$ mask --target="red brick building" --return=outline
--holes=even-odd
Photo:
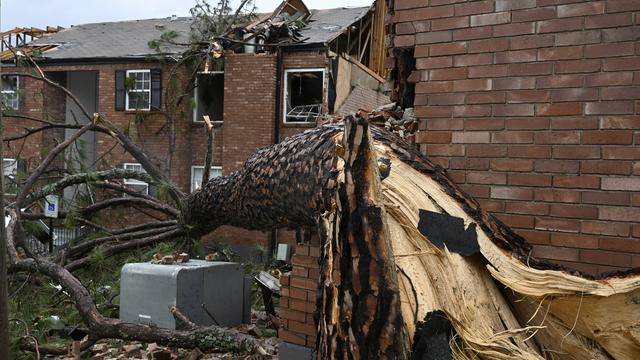
[[[207,137],[202,116],[209,115],[215,126],[212,177],[233,172],[258,148],[276,143],[286,137],[315,126],[322,114],[338,113],[344,105],[354,107],[351,91],[358,88],[356,100],[363,98],[362,93],[376,93],[384,80],[367,67],[375,49],[383,50],[382,42],[373,43],[371,19],[374,15],[371,7],[306,10],[306,26],[299,31],[299,40],[280,46],[280,53],[275,47],[239,46],[226,50],[214,70],[197,74],[196,87],[176,111],[174,122],[168,120],[167,98],[176,96],[175,83],[184,85],[188,70],[182,68],[177,77],[169,77],[185,46],[163,44],[161,57],[147,44],[169,30],[177,32],[176,42],[188,42],[192,18],[168,18],[79,25],[40,38],[30,43],[25,49],[42,51],[37,63],[51,79],[66,87],[77,96],[89,113],[99,112],[107,119],[126,131],[182,191],[189,192],[199,186],[207,145]],[[73,103],[62,93],[31,78],[5,77],[5,96],[16,113],[66,123],[87,123]],[[82,165],[88,168],[103,169],[122,167],[140,169],[139,164],[108,135],[94,133],[83,136]],[[71,135],[72,130],[60,130],[52,137],[50,132],[40,132],[27,139],[8,142],[7,170],[12,171],[21,163],[23,172],[33,168],[52,144]],[[292,234],[274,232],[265,234],[224,227],[211,235],[211,239],[225,243],[251,245],[258,243],[265,246],[281,242],[292,242]],[[38,127],[38,123],[24,118],[5,118],[5,135],[9,137],[23,134],[26,128]],[[128,185],[145,192],[154,192],[147,184],[125,179]],[[4,62],[3,73],[24,71],[23,67],[13,68],[11,62]],[[388,102],[388,97],[373,96],[381,102]],[[74,193],[66,193],[64,197],[71,201]],[[275,12],[285,11],[287,6],[281,5]],[[305,6],[293,1],[298,8]]]
[[[581,1],[571,0],[496,0],[474,1],[448,0],[392,0],[389,5],[389,29],[393,37],[393,56],[387,64],[394,70],[398,98],[407,107],[415,106],[416,115],[420,118],[420,129],[415,139],[421,150],[449,171],[450,176],[488,210],[535,245],[533,255],[559,262],[590,273],[595,273],[640,266],[640,70],[640,0]]]

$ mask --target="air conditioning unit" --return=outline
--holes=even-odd
[[[130,263],[123,266],[121,273],[120,302],[120,320],[171,329],[176,329],[176,322],[169,309],[174,305],[194,323],[205,326],[218,325],[231,327],[250,322],[250,311],[251,279],[245,276],[241,264],[228,262],[210,262],[199,260],[191,260],[186,263],[168,265],[147,263]]]

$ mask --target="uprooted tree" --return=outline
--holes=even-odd
[[[199,238],[224,224],[255,230],[305,226],[317,227],[322,246],[316,317],[318,358],[427,358],[441,356],[463,359],[544,359],[637,359],[640,355],[640,273],[632,271],[596,278],[542,262],[530,256],[530,246],[519,236],[489,215],[447,178],[446,173],[398,137],[371,124],[388,115],[360,113],[292,137],[276,145],[258,150],[238,172],[206,181],[202,188],[188,195],[177,190],[127,133],[99,114],[89,114],[70,92],[50,79],[32,62],[35,72],[16,74],[31,77],[64,91],[90,121],[83,125],[31,118],[42,126],[27,130],[25,135],[62,128],[75,130],[74,134],[54,147],[20,184],[15,200],[8,204],[7,251],[10,272],[38,272],[60,284],[69,294],[89,331],[89,339],[122,338],[186,347],[211,348],[250,352],[260,347],[259,341],[234,329],[214,327],[169,330],[128,323],[102,315],[74,271],[86,265],[96,247],[106,256],[163,242]],[[42,218],[40,212],[28,212],[46,196],[79,185],[107,190],[112,195],[63,214],[106,234],[68,247],[61,255],[48,257],[33,253],[25,239],[24,221]],[[43,182],[56,160],[85,133],[95,131],[113,138],[142,165],[146,172],[117,169],[65,174],[53,183]],[[107,209],[130,205],[150,209],[162,215],[159,220],[118,230],[97,222],[93,215]],[[160,186],[166,196],[154,197],[137,193],[122,185],[121,178],[136,179]]]

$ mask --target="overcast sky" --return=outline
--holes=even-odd
[[[0,0],[1,8],[1,29],[5,30],[17,27],[43,27],[49,25],[53,26],[57,25],[67,27],[73,25],[96,22],[166,17],[172,15],[185,16],[189,15],[189,9],[195,4],[195,0]],[[370,5],[374,0],[304,0],[308,7],[312,9]],[[276,0],[255,0],[260,12],[267,12],[272,10],[282,1]],[[218,0],[209,0],[210,4],[215,4]]]

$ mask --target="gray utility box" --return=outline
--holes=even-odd
[[[131,323],[142,323],[163,328],[176,329],[175,319],[170,312],[171,305],[176,305],[181,312],[198,325],[209,325],[236,326],[249,320],[250,314],[250,283],[245,280],[243,267],[239,264],[228,262],[208,262],[200,260],[192,260],[182,264],[165,265],[148,263],[130,263],[123,266],[121,273],[120,302],[120,319]]]

